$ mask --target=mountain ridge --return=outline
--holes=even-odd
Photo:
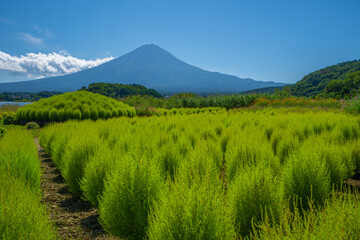
[[[41,79],[10,83],[0,83],[0,92],[28,91],[29,92],[52,91],[74,91],[89,84],[99,82],[123,84],[139,84],[148,88],[152,88],[163,94],[171,93],[186,92],[204,93],[209,92],[240,92],[257,88],[283,86],[283,83],[256,81],[250,78],[241,78],[231,75],[208,71],[184,62],[177,58],[167,51],[154,44],[146,44],[120,57],[95,67],[74,73],[66,75]]]

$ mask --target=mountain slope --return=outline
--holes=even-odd
[[[285,85],[281,83],[256,81],[248,78],[242,79],[235,76],[228,75],[215,72],[206,71],[188,64],[178,59],[166,51],[155,45],[154,44],[141,46],[133,51],[113,60],[93,68],[63,76],[21,82],[0,84],[0,92],[9,91],[20,91],[35,92],[47,90],[48,91],[73,91],[95,82],[130,84],[138,84],[143,85],[148,88],[152,88],[162,93],[193,92],[239,92],[259,88]]]
[[[294,84],[290,86],[291,93],[296,96],[306,96],[311,97],[315,96],[324,92],[325,88],[330,81],[338,79],[343,79],[350,73],[355,72],[360,70],[360,60],[350,61],[341,63],[324,68],[311,73],[303,77],[303,79]]]

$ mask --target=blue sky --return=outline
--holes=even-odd
[[[42,61],[56,61],[58,55],[65,56],[64,61],[69,61],[67,57],[71,56],[70,67],[58,73],[62,74],[86,68],[122,55],[144,44],[154,43],[187,63],[209,70],[267,81],[294,83],[310,72],[339,62],[360,59],[360,1],[356,0],[315,0],[291,1],[287,0],[209,1],[135,1],[66,1],[33,1],[1,0],[0,6],[0,70],[0,82],[23,80],[55,74],[50,71],[43,74],[36,72],[41,71],[41,67],[33,70],[28,62],[29,56],[21,60],[21,64],[10,66],[11,61],[18,61],[23,54],[36,53],[33,57]],[[24,68],[22,64],[28,64],[26,69],[20,73],[17,68]],[[1,56],[7,59],[5,64],[1,62]],[[94,60],[90,64],[84,60]]]

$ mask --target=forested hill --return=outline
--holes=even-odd
[[[347,75],[356,71],[360,71],[360,60],[350,61],[341,63],[324,68],[316,71],[307,75],[301,80],[294,84],[290,86],[291,93],[296,96],[304,96],[313,97],[319,94],[323,96],[326,87],[330,81],[335,80],[344,80]]]
[[[141,85],[133,84],[117,84],[105,83],[99,82],[101,83],[97,83],[89,84],[88,88],[84,87],[80,90],[90,91],[88,92],[98,93],[109,97],[116,98],[121,98],[132,95],[144,95],[156,97],[160,98],[162,97],[160,93],[159,93],[153,89],[149,89]]]

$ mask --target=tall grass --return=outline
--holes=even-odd
[[[0,141],[0,237],[2,239],[56,239],[57,237],[52,225],[47,214],[46,207],[41,205],[40,181],[41,173],[39,160],[38,160],[36,147],[31,133],[23,130],[9,130],[6,134]]]
[[[41,174],[40,167],[40,163],[37,156],[37,150],[31,133],[23,130],[13,129],[15,130],[8,131],[0,141],[0,168],[11,175],[18,179],[22,179],[35,191],[39,191],[40,187],[40,180]]]
[[[38,193],[35,193],[33,188],[24,180],[8,173],[4,169],[0,169],[0,180],[1,184],[0,191],[0,239],[57,239],[57,235],[53,228],[53,224],[50,222],[46,207],[40,204],[41,198],[39,191],[41,189],[36,189]]]

